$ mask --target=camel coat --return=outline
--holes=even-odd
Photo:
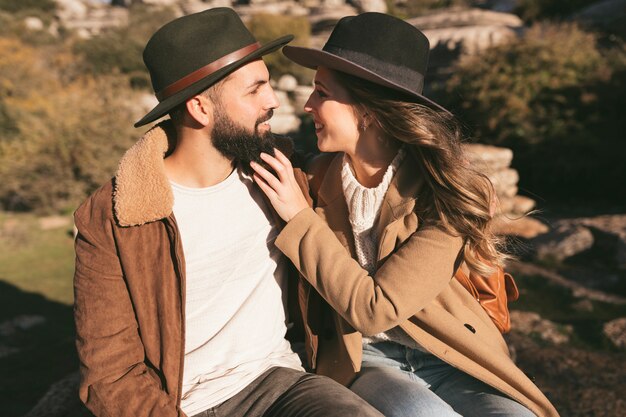
[[[305,325],[306,345],[311,368],[347,385],[360,370],[362,355],[362,336],[369,336],[399,326],[420,345],[438,358],[492,386],[524,405],[540,417],[557,417],[558,413],[548,399],[512,361],[503,337],[479,304],[453,276],[461,257],[462,239],[433,226],[422,224],[415,205],[423,185],[417,163],[410,154],[402,162],[385,196],[376,229],[379,239],[377,272],[372,278],[356,261],[352,231],[348,218],[348,210],[341,186],[341,166],[343,154],[325,155],[313,164],[311,189],[319,188],[315,210],[305,209],[288,222],[275,243],[292,261],[306,280],[300,283],[299,294]]]

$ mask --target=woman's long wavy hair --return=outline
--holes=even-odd
[[[492,273],[496,265],[502,265],[508,256],[499,250],[503,240],[492,232],[491,204],[496,201],[494,189],[489,179],[471,167],[464,155],[461,145],[461,130],[453,115],[433,110],[422,104],[417,103],[409,96],[350,75],[334,71],[335,78],[349,93],[353,101],[356,115],[367,113],[381,130],[387,140],[396,140],[408,144],[408,149],[418,163],[427,185],[420,198],[416,209],[425,221],[436,223],[451,233],[462,236],[465,241],[463,255],[466,263],[471,271],[483,275]]]

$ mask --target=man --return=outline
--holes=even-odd
[[[261,57],[290,42],[291,35],[260,46],[231,9],[217,8],[174,20],[157,31],[146,45],[144,57],[159,104],[135,125],[141,126],[170,113],[171,120],[152,128],[121,160],[116,177],[97,191],[75,212],[76,229],[75,315],[81,372],[80,397],[96,416],[371,416],[380,415],[348,390],[326,378],[305,373],[286,339],[286,264],[273,244],[280,224],[244,168],[262,152],[285,144],[273,140],[267,121],[279,104],[269,82],[269,75]]]

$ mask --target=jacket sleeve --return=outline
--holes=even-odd
[[[78,230],[75,244],[76,260],[74,283],[75,302],[74,308],[81,379],[79,390],[79,397],[96,416],[134,416],[185,416],[172,399],[162,388],[157,375],[144,364],[144,348],[138,333],[138,328],[129,294],[124,281],[122,269],[117,256],[110,222],[102,221],[92,222],[79,216],[78,211],[74,221]]]
[[[462,238],[453,236],[434,226],[425,226],[419,229],[394,253],[390,255],[372,278],[351,256],[324,221],[311,209],[306,209],[294,217],[285,227],[276,241],[276,245],[294,264],[302,274],[328,303],[349,323],[365,336],[373,335],[392,328],[401,323],[423,308],[447,287],[454,273],[454,268],[462,246]]]

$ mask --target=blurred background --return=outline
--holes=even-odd
[[[146,41],[158,27],[177,16],[219,6],[234,7],[261,43],[292,32],[295,45],[322,47],[335,23],[343,16],[369,11],[385,12],[404,19],[424,31],[432,46],[425,94],[456,113],[464,126],[468,159],[492,179],[501,202],[496,230],[507,237],[508,249],[518,258],[508,266],[521,290],[520,300],[511,304],[513,331],[506,337],[519,367],[532,376],[563,416],[626,417],[626,223],[626,0],[248,0],[0,0],[0,416],[89,416],[78,401],[76,391],[78,380],[72,312],[73,242],[72,213],[87,195],[114,175],[119,158],[145,131],[131,125],[156,104],[141,56]],[[315,152],[314,128],[302,108],[312,89],[312,71],[298,67],[278,53],[265,57],[281,104],[272,121],[273,131],[292,136],[300,150]]]

